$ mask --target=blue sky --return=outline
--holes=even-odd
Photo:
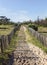
[[[2,15],[6,16],[12,20],[13,21],[17,22],[18,21],[22,21],[20,22],[27,20],[31,20],[29,19],[33,20],[36,20],[38,15],[40,18],[44,18],[47,17],[47,0],[0,0],[0,17]]]

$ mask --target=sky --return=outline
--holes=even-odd
[[[23,21],[34,20],[32,21],[37,20],[38,15],[40,19],[47,17],[47,0],[0,0],[0,16],[6,16],[12,20],[12,21],[16,22],[20,21],[21,22]]]

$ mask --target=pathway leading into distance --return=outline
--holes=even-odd
[[[26,42],[26,34],[25,34],[25,27],[21,26],[20,30],[18,35],[18,42],[17,43],[18,44],[14,52],[14,62],[13,62],[13,65],[47,65],[47,64],[44,64],[45,60],[47,60],[47,59],[44,60],[44,59],[42,59],[39,55],[39,54],[38,55],[36,54],[36,50],[35,50],[36,47],[34,45],[31,44],[31,45]],[[43,60],[44,62],[41,62]],[[39,50],[37,50],[38,52]],[[38,48],[37,49],[38,49]]]

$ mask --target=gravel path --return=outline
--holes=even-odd
[[[21,26],[18,36],[18,43],[17,41],[18,44],[15,51],[14,52],[14,61],[13,65],[47,65],[47,55],[43,53],[43,51],[37,47],[32,44],[26,42],[27,34],[25,34],[26,28],[22,26]]]

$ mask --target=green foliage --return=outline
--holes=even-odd
[[[32,27],[32,24],[27,25],[30,27]]]
[[[36,32],[38,30],[38,26],[34,24],[30,24],[28,25],[31,29],[32,27]]]
[[[0,25],[3,25],[1,24],[5,25],[9,25],[16,24],[14,22],[10,21],[10,19],[5,16],[0,16]]]

